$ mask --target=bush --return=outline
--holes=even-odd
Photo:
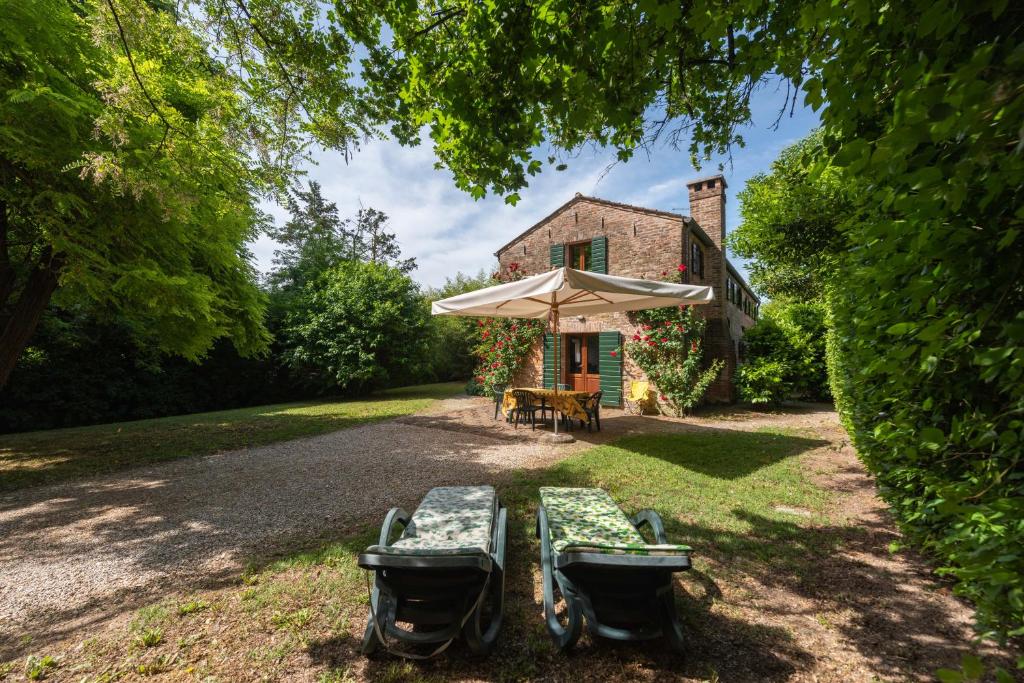
[[[659,409],[667,410],[678,417],[698,406],[711,384],[718,377],[725,363],[719,359],[708,365],[704,362],[703,338],[706,322],[693,306],[682,306],[675,308],[664,308],[637,312],[634,317],[640,326],[625,346],[627,352],[657,388]]]
[[[477,377],[470,377],[467,381],[465,387],[465,393],[470,396],[481,396],[485,395],[485,388],[483,384],[477,381]]]
[[[761,320],[745,333],[746,363],[737,368],[736,381],[741,400],[757,403],[778,403],[788,398],[798,397],[813,400],[827,400],[830,396],[826,359],[826,343],[827,333],[825,307],[822,303],[795,303],[771,302],[763,307]],[[770,381],[771,374],[777,376],[778,382]]]
[[[425,366],[428,376],[423,377],[423,381],[446,381],[465,380],[473,376],[477,360],[475,352],[480,340],[477,321],[472,318],[457,316],[432,316],[430,322],[428,361]],[[468,276],[461,273],[447,280],[444,286],[426,291],[425,304],[429,309],[430,302],[476,290],[494,283],[487,274],[482,271],[475,276]]]
[[[792,394],[793,386],[788,378],[793,374],[789,365],[783,361],[775,360],[768,358],[759,358],[740,366],[737,370],[736,377],[740,400],[756,404],[776,404],[780,403]]]
[[[307,285],[295,311],[288,315],[283,335],[286,341],[285,358],[306,384],[325,393],[341,390],[355,393],[404,382],[418,375],[426,357],[426,342],[429,320],[417,285],[397,268],[379,263],[345,262],[325,272],[316,282]]]

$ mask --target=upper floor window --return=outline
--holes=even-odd
[[[592,242],[588,241],[566,245],[565,264],[568,267],[580,270],[591,270],[592,264]]]
[[[689,268],[691,273],[696,275],[703,279],[704,277],[704,257],[702,249],[696,242],[692,242],[691,247],[690,266]]]

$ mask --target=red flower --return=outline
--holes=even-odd
[[[668,339],[664,337],[663,337],[659,340],[664,343],[668,341]]]
[[[643,341],[647,341],[650,340],[650,336],[648,335],[644,335],[643,337]]]
[[[488,330],[484,330],[481,336],[482,336],[483,339],[486,339],[490,334],[490,332]]]
[[[650,325],[648,324],[644,324],[643,327],[644,330],[650,330],[652,329]]]
[[[667,397],[663,394],[662,394],[659,396],[660,400],[665,401],[667,400]]]
[[[697,350],[697,345],[696,341],[695,341],[691,343],[691,352],[696,353],[698,349]]]
[[[641,336],[638,334],[634,334],[633,336],[633,340],[635,341],[639,341],[641,340]]]
[[[518,270],[520,266],[521,265],[517,262],[511,262],[508,267],[508,268],[510,272],[514,272]]]
[[[484,321],[482,319],[478,319],[478,326],[482,327],[484,325]]]
[[[687,268],[685,264],[680,264],[677,268],[678,272],[682,273],[682,272],[686,272]]]
[[[609,352],[611,357],[615,357],[617,356],[617,352],[613,350]]]
[[[649,346],[654,346],[655,344],[656,343],[652,340],[647,342]]]
[[[662,271],[661,274],[661,276],[665,276],[667,275],[667,271]]]

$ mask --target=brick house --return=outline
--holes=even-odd
[[[734,400],[732,376],[742,356],[741,336],[756,320],[760,301],[725,256],[725,178],[717,175],[688,182],[690,216],[613,202],[579,194],[496,251],[502,271],[515,261],[529,274],[537,274],[562,265],[609,274],[652,279],[674,279],[679,263],[686,263],[685,282],[714,287],[714,301],[699,308],[708,321],[705,344],[708,357],[725,359],[726,367],[709,391],[708,400],[725,403]],[[631,381],[646,379],[642,371],[628,358],[608,353],[622,345],[624,335],[632,335],[636,326],[629,312],[560,318],[560,343],[562,376],[560,382],[581,390],[604,390],[603,404],[620,405]],[[553,386],[553,339],[549,333],[531,351],[513,382],[519,386]]]

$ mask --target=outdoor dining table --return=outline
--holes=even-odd
[[[507,417],[512,409],[516,407],[516,402],[512,392],[518,390],[529,391],[541,400],[542,407],[548,406],[572,419],[588,421],[589,417],[583,408],[582,403],[592,392],[569,390],[558,390],[557,394],[554,389],[530,387],[516,387],[505,390],[502,403],[502,412]]]

